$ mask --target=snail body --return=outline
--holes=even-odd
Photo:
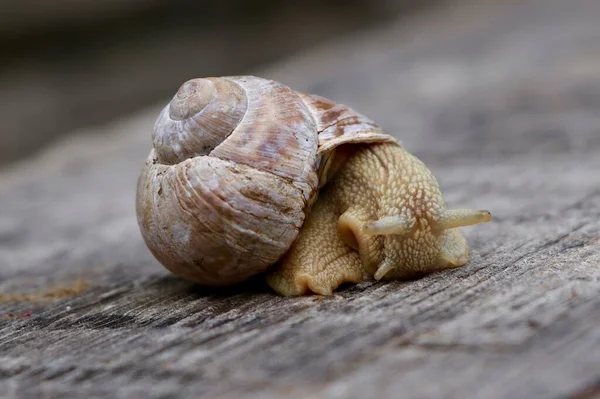
[[[173,273],[206,285],[231,285],[267,270],[267,283],[282,295],[298,295],[309,291],[328,295],[343,282],[357,282],[367,278],[402,278],[466,264],[468,257],[468,245],[456,227],[490,220],[489,212],[473,210],[447,210],[436,180],[426,167],[369,119],[345,106],[317,96],[297,92],[277,82],[251,76],[192,79],[183,84],[173,99],[162,111],[155,123],[153,145],[138,182],[136,210],[143,238],[156,259]]]

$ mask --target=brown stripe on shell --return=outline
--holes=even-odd
[[[343,104],[339,104],[326,98],[320,96],[307,94],[303,93],[299,93],[300,96],[312,113],[315,118],[317,125],[317,130],[320,132],[344,118],[357,115],[356,113]]]
[[[153,145],[157,152],[159,162],[166,164],[174,164],[189,158],[208,154],[228,137],[243,118],[247,107],[247,100],[244,90],[232,81],[220,78],[200,78],[190,80],[184,83],[168,105],[163,109],[154,126]]]
[[[318,185],[317,170],[318,166],[317,153],[318,140],[315,122],[311,113],[295,91],[277,82],[253,77],[227,77],[244,89],[248,99],[248,110],[241,122],[228,139],[214,149],[209,155],[243,164],[270,173],[288,180],[301,190],[307,203],[313,195]]]
[[[318,152],[324,154],[343,144],[356,143],[397,142],[393,137],[383,132],[380,127],[367,117],[358,113],[347,106],[342,104],[338,104],[330,100],[320,96],[300,93],[300,96],[311,111],[317,122],[319,143]]]
[[[319,171],[319,188],[325,185],[337,172],[342,166],[349,154],[348,148],[344,148],[346,144],[357,144],[387,142],[397,143],[396,139],[384,133],[374,122],[343,104],[338,104],[322,96],[298,93],[315,118],[318,130],[318,139],[319,143],[318,150],[321,159]]]
[[[344,144],[357,143],[361,144],[370,143],[382,143],[384,142],[397,143],[397,140],[388,134],[383,133],[379,127],[371,123],[368,119],[364,118],[351,117],[351,118],[341,120],[336,124],[331,126],[319,133],[319,153],[324,153],[334,149],[339,146]]]

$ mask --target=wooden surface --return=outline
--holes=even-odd
[[[493,222],[464,230],[472,248],[472,260],[465,268],[444,272],[411,282],[367,283],[345,288],[332,297],[281,298],[273,294],[260,279],[229,289],[207,289],[171,276],[154,261],[140,239],[134,215],[134,184],[149,147],[149,136],[158,107],[116,122],[98,131],[72,135],[43,154],[13,166],[0,174],[0,393],[7,397],[86,397],[326,398],[591,398],[600,395],[600,111],[600,1],[532,0],[470,3],[468,7],[444,8],[312,51],[255,73],[352,105],[401,138],[436,174],[451,206],[485,207],[493,212]]]

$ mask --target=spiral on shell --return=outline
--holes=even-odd
[[[247,98],[243,89],[235,83],[224,79],[193,79],[183,84],[178,91],[169,105],[164,108],[155,125],[153,137],[153,146],[161,163],[172,164],[197,156],[207,155],[230,135],[243,118],[247,108]]]

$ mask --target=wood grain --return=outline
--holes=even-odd
[[[154,261],[141,240],[133,214],[135,181],[150,145],[150,132],[158,106],[84,135],[75,133],[44,153],[3,171],[0,177],[0,371],[0,391],[8,397],[85,397],[326,398],[592,398],[600,392],[600,74],[600,3],[592,1],[533,0],[518,2],[474,2],[464,7],[448,7],[313,50],[255,74],[275,78],[298,89],[321,94],[359,109],[395,134],[433,169],[451,206],[484,207],[493,211],[493,222],[464,230],[472,249],[472,261],[465,267],[409,282],[365,283],[347,287],[331,297],[280,298],[272,293],[260,278],[226,289],[203,288],[170,275]],[[27,296],[77,286],[84,289],[47,301],[29,301]]]

